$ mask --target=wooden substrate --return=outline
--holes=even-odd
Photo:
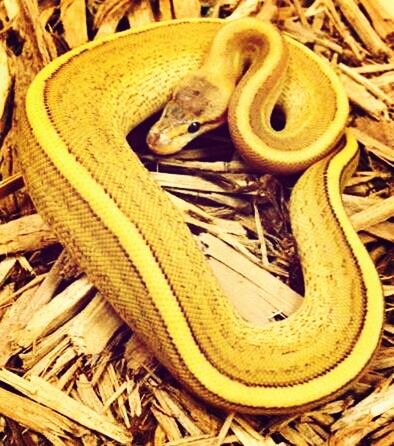
[[[0,444],[108,445],[115,444],[213,446],[224,444],[273,446],[356,445],[391,446],[394,442],[394,318],[394,201],[393,192],[394,138],[393,106],[394,102],[394,5],[392,0],[258,0],[198,1],[164,0],[131,2],[127,0],[70,0],[66,1],[6,0],[0,3],[0,131],[1,154],[0,213]],[[301,415],[282,417],[252,417],[219,413],[187,394],[163,369],[77,269],[71,268],[56,238],[34,210],[20,176],[16,154],[16,126],[28,85],[36,73],[54,57],[90,39],[157,20],[203,15],[237,17],[251,15],[276,23],[282,31],[311,47],[335,67],[351,99],[352,111],[349,123],[363,151],[358,171],[348,184],[343,197],[348,214],[379,270],[387,303],[387,315],[382,345],[370,370],[353,389],[335,401]],[[143,146],[143,128],[130,137],[148,168],[180,209],[223,287],[243,316],[261,324],[290,315],[302,302],[299,266],[287,214],[287,198],[291,185],[267,175],[257,175],[236,156],[226,131],[222,129],[204,137],[176,158],[155,159]]]

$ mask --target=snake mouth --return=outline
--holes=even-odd
[[[162,153],[164,148],[167,146],[163,140],[162,134],[160,132],[154,131],[151,129],[147,136],[146,141],[147,144],[150,149],[151,150],[155,153]]]
[[[146,140],[147,144],[151,151],[159,155],[171,155],[176,153],[183,149],[183,148],[188,142],[194,138],[194,135],[184,134],[174,137],[167,132],[153,129],[148,133]]]

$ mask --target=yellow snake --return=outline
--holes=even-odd
[[[306,48],[290,38],[282,39],[274,28],[251,19],[223,25],[224,21],[199,19],[158,23],[91,42],[56,59],[37,75],[27,94],[25,115],[21,120],[19,154],[28,188],[40,213],[56,232],[60,240],[97,287],[160,360],[187,388],[210,403],[225,409],[253,413],[281,413],[308,408],[331,398],[349,386],[366,368],[378,346],[383,322],[383,301],[379,278],[372,262],[345,214],[341,201],[341,187],[357,164],[357,144],[349,132],[343,150],[331,152],[343,133],[348,110],[347,100],[335,75],[328,65]],[[286,320],[258,327],[242,319],[223,294],[179,213],[125,142],[125,134],[165,104],[177,84],[190,73],[197,73],[205,57],[208,61],[206,79],[219,83],[223,90],[236,80],[238,85],[230,100],[229,116],[231,132],[243,156],[251,163],[283,173],[309,167],[295,186],[291,200],[292,223],[302,261],[306,285],[306,297],[302,306]],[[156,134],[164,119],[150,133],[150,144],[164,150],[178,150],[189,127],[172,128],[173,145]],[[287,118],[283,131],[271,130],[268,116],[277,100]],[[209,110],[203,110],[191,131],[208,126],[203,122]],[[222,122],[222,110],[219,116],[207,119]],[[285,71],[287,51],[290,67]],[[243,58],[238,50],[242,47],[246,52]],[[237,79],[249,67],[244,78]]]

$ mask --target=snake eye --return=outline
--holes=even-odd
[[[189,125],[188,130],[189,133],[194,133],[198,131],[200,129],[201,125],[199,122],[195,121]]]

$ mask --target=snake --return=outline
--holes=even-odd
[[[18,154],[26,184],[35,206],[71,256],[128,325],[181,384],[200,399],[221,410],[253,414],[280,414],[307,410],[344,392],[366,371],[380,343],[384,310],[381,282],[372,261],[345,213],[341,198],[342,189],[358,164],[358,144],[346,126],[349,108],[346,94],[331,65],[305,46],[279,32],[274,26],[252,18],[230,21],[202,18],[158,22],[94,40],[59,56],[40,71],[30,85],[19,121]],[[301,259],[306,291],[302,305],[286,319],[258,326],[242,318],[222,291],[201,250],[181,215],[126,141],[127,133],[165,106],[163,115],[148,133],[147,142],[158,153],[176,153],[188,140],[228,120],[230,133],[242,157],[259,171],[300,176],[289,199],[292,225]],[[285,118],[275,123],[271,116],[276,113]]]

